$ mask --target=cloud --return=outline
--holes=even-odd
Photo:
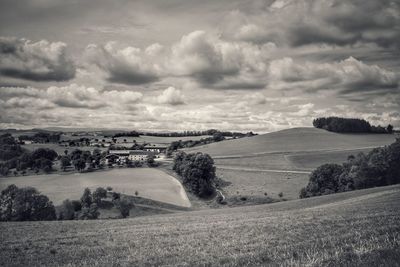
[[[0,37],[0,74],[4,76],[21,79],[36,81],[61,81],[73,79],[75,75],[75,67],[73,61],[67,56],[66,49],[66,44],[59,42],[49,42],[45,40],[42,40],[38,42],[33,42],[29,40],[23,39]]]
[[[37,108],[43,107],[45,105],[36,105],[33,103],[42,103],[40,101],[46,101],[46,108],[54,107],[69,108],[98,109],[107,107],[118,108],[123,108],[127,105],[137,103],[141,100],[142,94],[138,92],[128,91],[118,91],[114,90],[110,91],[105,91],[93,88],[75,84],[71,84],[69,85],[60,87],[58,86],[51,86],[46,89],[39,89],[31,87],[23,88],[16,88],[8,87],[0,88],[0,97],[5,101],[4,104],[9,104],[15,107],[24,107],[28,109],[32,105]],[[17,103],[25,103],[20,105]],[[16,101],[17,98],[20,101]]]
[[[161,69],[152,59],[149,55],[153,56],[161,48],[156,45],[149,46],[145,53],[139,48],[130,46],[122,49],[118,49],[115,42],[109,42],[104,46],[100,46],[92,44],[86,47],[86,56],[89,62],[95,64],[107,74],[107,78],[109,82],[133,85],[144,84],[158,81]]]
[[[400,48],[400,5],[399,1],[384,0],[380,1],[372,0],[328,0],[314,1],[302,0],[294,1],[290,0],[284,1],[278,0],[271,3],[264,3],[262,7],[253,5],[257,8],[250,8],[232,12],[225,20],[223,27],[224,36],[239,40],[256,43],[273,42],[281,46],[299,46],[313,44],[329,44],[341,46],[372,43],[385,48]]]
[[[173,74],[180,76],[188,76],[193,78],[201,84],[208,87],[228,89],[247,88],[263,88],[266,83],[264,74],[266,69],[265,59],[275,47],[273,44],[267,44],[260,46],[242,43],[224,41],[217,37],[209,34],[203,31],[194,31],[182,37],[180,41],[174,44],[171,49],[171,53],[167,64]]]
[[[185,103],[183,93],[182,95],[181,91],[173,87],[169,87],[163,91],[157,98],[158,103],[165,104],[176,105],[180,105]]]
[[[361,93],[371,91],[389,90],[394,91],[398,90],[399,86],[400,78],[399,74],[385,69],[375,65],[368,65],[352,57],[341,61],[330,63],[296,62],[291,58],[285,58],[272,61],[269,67],[269,78],[274,81],[282,82],[287,85],[294,84],[295,87],[302,87],[308,90],[313,91],[325,89],[338,89],[342,94]]]

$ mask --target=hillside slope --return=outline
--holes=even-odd
[[[219,142],[193,148],[186,150],[192,152],[199,151],[207,153],[213,156],[233,156],[254,155],[266,153],[287,152],[330,150],[347,150],[376,147],[392,143],[395,139],[395,135],[385,134],[344,134],[329,132],[321,129],[311,128],[293,128],[256,136]]]
[[[340,265],[363,266],[397,266],[400,261],[400,211],[398,207],[400,200],[400,186],[391,186],[350,192],[273,204],[238,208],[197,211],[120,220],[0,223],[0,266],[75,266],[79,265],[122,266],[145,266],[149,265],[190,266],[220,265],[231,266],[299,265],[318,266],[325,265],[336,266]]]

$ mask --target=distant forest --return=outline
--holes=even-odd
[[[314,127],[324,129],[332,132],[345,133],[393,133],[393,126],[389,124],[386,128],[379,125],[375,126],[372,125],[367,121],[363,119],[353,118],[329,117],[322,117],[320,118],[314,119],[313,124]]]
[[[211,136],[219,132],[222,136],[227,137],[234,137],[238,138],[248,136],[250,136],[257,135],[252,132],[245,133],[235,132],[225,131],[221,131],[214,129],[208,129],[210,130],[200,131],[194,131],[172,132],[140,132],[136,131],[124,132],[114,134],[114,137],[122,137],[124,136],[137,137],[141,135],[149,136],[166,137],[178,137],[193,136],[197,136],[210,135]]]

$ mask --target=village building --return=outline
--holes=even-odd
[[[153,152],[158,154],[161,153],[165,153],[167,149],[167,146],[163,145],[147,145],[144,147],[144,151],[146,151]]]

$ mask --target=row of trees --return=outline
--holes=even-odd
[[[373,126],[367,121],[363,119],[353,118],[329,117],[320,117],[322,118],[317,118],[313,120],[313,125],[314,127],[323,129],[334,132],[345,133],[393,133],[393,126],[389,124],[386,128],[381,126]]]
[[[61,137],[61,133],[40,132],[38,132],[33,135],[22,135],[17,138],[21,141],[28,140],[38,143],[56,143],[60,141]]]
[[[341,165],[335,164],[325,164],[319,167],[311,173],[308,185],[300,191],[300,198],[304,198],[309,197],[329,194],[366,188],[396,184],[400,183],[400,139],[398,139],[392,144],[382,148],[376,148],[367,154],[361,153],[356,156],[349,156],[348,160]]]
[[[196,195],[200,197],[206,197],[214,194],[215,190],[215,180],[216,178],[214,162],[212,158],[207,154],[199,153],[201,152],[188,154],[184,152],[178,152],[174,159],[173,169],[176,173],[182,177],[183,183],[185,187]]]
[[[182,140],[171,142],[169,147],[167,149],[167,153],[169,156],[172,152],[182,148],[189,148],[191,147],[203,145],[215,142],[217,142],[225,140],[225,136],[223,136],[221,132],[215,132],[212,137],[203,138],[199,140],[190,140],[182,141]]]

